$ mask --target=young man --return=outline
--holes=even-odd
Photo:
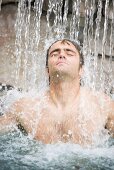
[[[21,99],[14,104],[10,112],[0,117],[0,125],[2,130],[7,125],[21,125],[25,129],[27,133],[32,134],[34,138],[45,143],[54,143],[59,141],[66,142],[71,142],[84,145],[93,144],[96,138],[104,136],[102,134],[109,132],[112,136],[114,133],[114,104],[111,99],[103,94],[97,93],[95,94],[89,90],[85,88],[80,86],[80,79],[82,72],[82,67],[84,63],[82,54],[79,45],[69,40],[64,39],[54,42],[50,47],[47,52],[47,59],[46,63],[49,76],[49,90],[42,99],[34,98],[25,98]]]

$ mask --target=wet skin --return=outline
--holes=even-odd
[[[3,126],[12,123],[17,125],[20,124],[25,128],[26,132],[32,134],[34,138],[45,143],[54,143],[59,141],[66,142],[71,142],[81,144],[83,145],[92,144],[94,136],[98,136],[101,132],[105,131],[106,126],[111,134],[114,134],[114,102],[107,96],[98,92],[93,92],[83,87],[80,87],[80,78],[82,74],[83,70],[80,66],[80,57],[78,52],[74,45],[70,42],[66,42],[58,41],[52,45],[49,51],[48,68],[48,72],[50,79],[50,86],[49,90],[41,99],[37,98],[25,98],[21,99],[14,104],[8,113],[0,118],[1,130]]]

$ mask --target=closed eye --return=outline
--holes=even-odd
[[[65,49],[67,55],[72,56],[76,55],[76,54],[73,50],[69,49]]]
[[[66,52],[67,55],[70,56],[74,56],[74,53],[70,52]]]
[[[67,48],[64,49],[64,50],[67,55],[70,56],[75,56],[76,54],[76,52],[71,49]],[[57,48],[58,49],[54,49],[50,54],[51,57],[56,56],[54,57],[58,56],[59,52],[60,54],[61,49]]]
[[[58,56],[59,53],[57,52],[53,52],[52,54],[51,52],[51,57],[55,57]]]
[[[60,49],[56,49],[54,50],[50,53],[50,55],[51,57],[56,56],[59,54]]]

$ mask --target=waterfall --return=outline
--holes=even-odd
[[[48,0],[48,8],[46,12],[45,16],[43,16],[43,7],[44,1],[42,0],[28,1],[24,0],[20,0],[18,4],[17,18],[15,25],[16,36],[15,45],[16,67],[15,66],[16,82],[17,87],[21,79],[23,85],[23,89],[28,90],[34,87],[38,87],[40,82],[39,79],[42,76],[45,80],[45,61],[46,49],[52,41],[62,38],[68,38],[75,41],[81,45],[84,55],[85,62],[84,71],[84,75],[82,79],[85,85],[89,86],[90,88],[95,89],[101,90],[109,94],[113,83],[112,78],[113,80],[112,69],[113,51],[114,45],[113,41],[114,37],[114,15],[113,11],[110,20],[109,14],[110,6],[114,12],[114,1],[110,2],[109,0],[104,1],[98,0],[76,0],[72,1],[68,0]],[[41,28],[42,17],[45,17],[46,24],[43,30],[45,33],[45,37],[42,38],[41,32]],[[39,51],[39,46],[43,46],[43,52]]]
[[[35,85],[36,79],[37,79],[36,74],[37,69],[36,68],[36,58],[38,54],[37,55],[39,41],[40,39],[40,22],[42,11],[43,0],[37,1],[39,0],[37,0],[34,2],[34,6],[31,6],[31,0],[30,2],[29,0],[27,5],[26,0],[20,0],[18,5],[18,9],[17,18],[15,26],[16,30],[16,39],[15,43],[16,49],[16,66],[16,83],[17,85],[19,80],[21,69],[22,69],[23,73],[22,78],[24,82],[24,89],[27,89],[29,85],[30,87],[30,88]],[[34,12],[34,17],[33,15],[34,21],[32,24],[31,15],[31,10],[35,11]],[[33,34],[31,34],[31,28],[32,26],[32,30]],[[23,59],[22,57],[23,55]]]
[[[1,12],[1,8],[2,0],[0,0],[0,10]]]

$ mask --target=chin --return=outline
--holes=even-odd
[[[62,70],[57,70],[54,74],[54,76],[58,78],[62,78],[62,79],[66,77],[67,76],[69,76],[68,71]]]

